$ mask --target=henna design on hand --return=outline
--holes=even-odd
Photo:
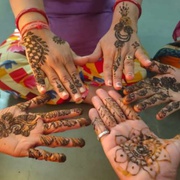
[[[137,49],[140,45],[140,43],[136,41],[131,45],[135,48],[133,49]]]
[[[152,61],[152,64],[148,67],[146,68],[149,69],[151,72],[152,68],[153,70],[155,66],[157,68],[159,73],[162,74],[166,74],[168,71],[170,69],[175,71],[175,70],[172,66],[164,64],[160,64],[162,63],[158,64],[154,61]]]
[[[101,119],[105,119],[103,120],[107,127],[109,128],[115,126],[117,123],[114,117],[113,116],[103,104],[98,110],[99,116],[100,114]]]
[[[41,66],[46,62],[46,54],[47,56],[49,52],[49,48],[46,42],[41,38],[30,31],[23,37],[23,44],[25,45],[26,49],[26,51],[29,61],[30,64],[34,73],[35,78],[39,84],[44,84],[44,74],[41,70]]]
[[[8,113],[4,113],[1,117],[0,122],[0,138],[8,137],[9,135],[13,133],[13,134],[18,135],[29,136],[30,132],[31,131],[36,127],[37,121],[37,115],[28,114],[26,115],[20,115],[16,117],[13,117],[13,114],[9,112]]]
[[[37,159],[39,160],[43,160],[57,162],[65,162],[66,160],[66,156],[63,154],[56,153],[52,153],[42,150],[40,150],[32,148],[30,149],[29,150],[29,158]]]
[[[132,129],[132,130],[127,137],[122,135],[116,135],[115,139],[116,143],[119,147],[116,151],[115,156],[115,162],[119,165],[118,169],[126,176],[131,175],[131,176],[135,176],[144,170],[151,178],[155,179],[158,174],[160,171],[159,167],[159,163],[166,161],[167,162],[171,162],[170,156],[167,150],[167,148],[168,144],[165,144],[159,140],[156,136],[151,133],[148,128],[145,128],[141,130]]]
[[[114,28],[115,34],[116,39],[117,39],[114,44],[115,46],[118,50],[119,51],[115,61],[114,63],[114,67],[113,68],[115,73],[120,65],[121,60],[120,51],[121,53],[121,49],[127,41],[128,42],[131,38],[132,33],[133,35],[133,30],[131,26],[132,23],[130,18],[127,16],[129,12],[129,10],[128,6],[123,3],[122,7],[120,7],[120,11],[119,11],[122,17],[121,18],[119,22],[119,23],[116,24]]]
[[[65,41],[59,37],[57,36],[53,36],[53,41],[57,44],[61,44],[59,45],[64,44],[65,44]]]

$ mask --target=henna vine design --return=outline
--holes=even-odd
[[[134,48],[135,49],[137,49],[140,45],[136,40],[132,45]]]
[[[133,30],[131,26],[132,23],[130,18],[127,16],[129,12],[129,10],[128,6],[123,3],[123,5],[124,6],[120,7],[120,11],[119,11],[122,16],[119,22],[119,23],[116,24],[114,28],[115,34],[116,39],[117,39],[114,44],[116,48],[117,48],[119,52],[116,59],[114,63],[114,67],[113,68],[115,73],[120,65],[121,59],[121,58],[120,54],[121,50],[125,43],[129,41],[133,32]]]
[[[159,172],[160,172],[159,163],[164,161],[171,162],[171,160],[168,152],[166,148],[167,148],[168,144],[164,144],[155,136],[150,132],[148,128],[143,128],[145,129],[139,130],[132,129],[132,130],[127,137],[122,135],[116,135],[115,139],[116,143],[119,147],[116,151],[114,161],[119,164],[119,168],[122,173],[127,176],[129,175],[133,176],[137,175],[141,171],[145,171],[151,178],[155,179]]]
[[[46,42],[42,40],[43,39],[39,37],[33,33],[29,31],[23,38],[23,44],[24,44],[26,48],[26,52],[28,56],[29,61],[33,70],[34,74],[35,77],[39,84],[44,84],[44,74],[41,70],[41,66],[45,63],[46,59],[46,55],[48,55],[49,51],[49,50],[48,46]]]

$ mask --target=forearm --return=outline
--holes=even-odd
[[[26,0],[19,0],[17,5],[17,1],[15,0],[9,0],[10,4],[11,7],[15,18],[17,17],[19,13],[26,9],[32,8],[36,8],[44,11],[44,7],[43,0],[30,0],[32,1]],[[26,13],[20,18],[18,23],[19,27],[20,30],[24,24],[34,21],[42,21],[47,22],[46,18],[42,15],[40,13],[34,12],[30,12]]]
[[[140,15],[140,8],[139,10],[138,6],[131,2],[127,1],[123,1],[121,2],[120,2],[115,6],[114,11],[112,23],[111,27],[114,28],[114,25],[118,23],[121,19],[122,18],[124,13],[126,13],[126,17],[130,18],[131,22],[131,27],[132,25],[133,29],[137,30],[137,22]],[[135,2],[141,6],[142,4],[142,0],[136,0]],[[117,0],[115,1],[118,2]],[[123,8],[123,12],[122,10]]]

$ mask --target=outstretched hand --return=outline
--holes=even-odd
[[[161,180],[171,180],[175,179],[177,170],[180,160],[180,136],[176,136],[175,138],[166,140],[158,138],[138,116],[131,108],[127,106],[122,104],[122,99],[118,93],[114,91],[110,91],[107,93],[101,89],[97,91],[97,95],[92,99],[93,105],[96,107],[90,110],[89,115],[92,121],[97,136],[101,143],[105,153],[108,159],[114,170],[118,176],[122,180]]]
[[[67,99],[71,97],[76,102],[82,102],[82,95],[86,90],[86,89],[81,80],[79,74],[77,70],[76,65],[81,65],[86,63],[78,61],[78,57],[72,50],[67,42],[58,37],[50,31],[42,29],[41,31],[32,29],[23,36],[23,43],[26,48],[26,55],[33,72],[37,85],[38,91],[42,94],[46,92],[47,90],[45,79],[47,77],[49,82],[60,98]]]
[[[79,128],[83,126],[89,125],[89,121],[83,118],[77,117],[82,113],[81,109],[77,108],[73,109],[52,111],[45,113],[32,113],[28,112],[31,108],[35,108],[46,103],[50,98],[48,94],[44,94],[26,102],[20,103],[11,107],[0,110],[0,152],[16,157],[27,157],[42,160],[57,162],[64,162],[66,159],[66,155],[59,153],[52,153],[35,147],[41,146],[54,147],[82,147],[85,145],[85,141],[80,138],[70,138],[54,136],[49,134]]]
[[[142,100],[141,101],[136,103],[134,106],[135,111],[140,112],[150,107],[164,103],[169,103],[157,113],[156,118],[159,120],[164,118],[176,111],[180,110],[180,70],[172,66],[159,63],[155,61],[153,61],[151,66],[149,68],[150,71],[159,74],[151,78],[148,78],[137,83],[133,85],[129,86],[124,89],[124,94],[126,95],[123,99],[124,104],[129,104],[138,100]]]

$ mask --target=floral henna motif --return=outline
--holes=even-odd
[[[116,143],[119,147],[116,151],[115,156],[115,162],[119,164],[119,170],[126,176],[130,175],[134,176],[138,174],[143,171],[145,171],[151,178],[156,179],[156,177],[160,171],[160,163],[165,161],[170,162],[171,162],[171,160],[168,152],[166,149],[168,145],[169,144],[165,144],[159,140],[158,139],[158,138],[151,133],[148,128],[145,128],[141,130],[137,130],[133,129],[129,134],[128,137],[126,137],[122,135],[116,135],[115,139]]]
[[[175,71],[175,70],[172,66],[163,64],[157,64],[154,60],[152,63],[148,68],[151,72],[151,69],[154,69],[155,66],[157,68],[159,73],[162,74],[166,74],[167,73],[169,69],[171,69]]]
[[[7,137],[12,133],[16,135],[22,135],[27,137],[28,135],[29,137],[30,131],[31,131],[36,127],[37,121],[37,116],[35,115],[30,114],[26,115],[20,115],[14,118],[12,113],[8,112],[9,113],[6,113],[1,116],[0,125],[0,138]]]

